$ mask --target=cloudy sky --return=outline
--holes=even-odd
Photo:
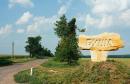
[[[15,44],[15,53],[18,54],[26,54],[24,47],[25,47],[25,42],[28,36],[32,36],[41,35],[43,39],[42,42],[43,45],[48,48],[49,48],[53,53],[57,44],[58,40],[57,36],[54,33],[54,23],[62,14],[66,14],[68,21],[72,18],[75,17],[77,18],[77,27],[80,28],[86,28],[87,31],[82,34],[90,35],[94,35],[99,34],[105,32],[112,32],[119,33],[124,41],[125,45],[125,47],[116,52],[111,52],[111,54],[130,54],[130,37],[129,39],[130,31],[130,0],[0,0],[0,54],[11,54],[11,45],[14,40]]]

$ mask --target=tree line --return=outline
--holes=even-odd
[[[48,51],[48,49],[43,47],[41,44],[41,38],[42,40],[41,36],[38,36],[34,37],[28,37],[28,40],[26,41],[27,45],[25,47],[26,52],[28,52],[30,57],[33,58],[31,57],[41,58],[47,56],[48,56],[52,57],[53,55],[49,49]]]

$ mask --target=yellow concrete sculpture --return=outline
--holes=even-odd
[[[118,50],[118,49],[123,47],[123,41],[121,39],[120,35],[115,33],[104,33],[99,35],[93,36],[80,35],[78,41],[79,39],[78,44],[80,49],[83,50],[90,50],[91,54],[91,60],[96,62],[105,61],[106,61],[107,57],[107,56],[108,51],[111,51]]]

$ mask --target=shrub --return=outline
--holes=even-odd
[[[13,64],[14,63],[10,60],[4,59],[0,59],[0,66],[5,66]]]

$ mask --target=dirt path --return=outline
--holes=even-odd
[[[36,67],[40,65],[42,63],[46,61],[46,59],[41,60],[43,59],[41,59],[37,59],[39,60],[30,61],[25,63],[15,64],[10,66],[0,67],[0,84],[16,84],[14,80],[14,76],[13,78],[14,74],[18,73],[18,72],[23,70],[30,69],[32,67]]]

